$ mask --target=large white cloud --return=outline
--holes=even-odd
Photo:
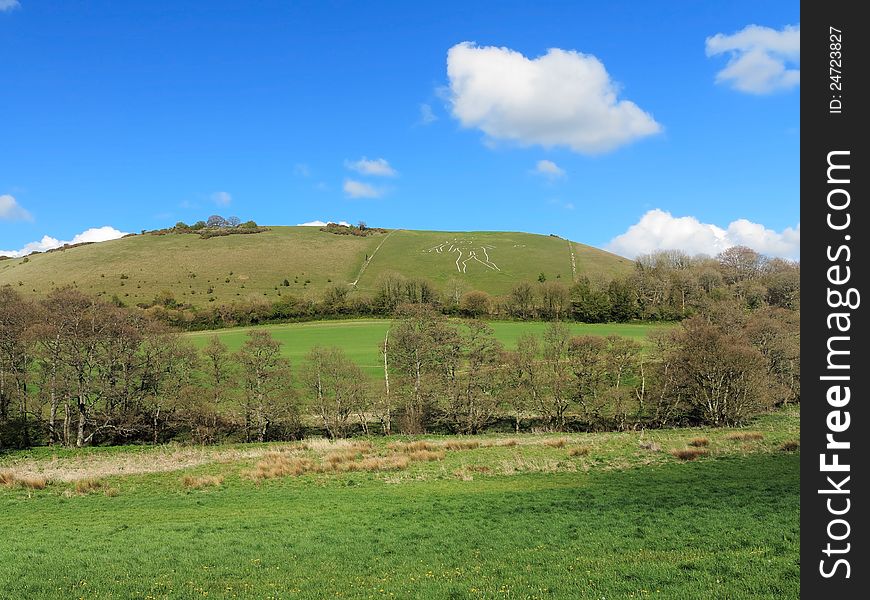
[[[577,152],[591,154],[606,152],[643,137],[660,132],[663,128],[648,114],[631,101],[618,99],[618,87],[611,79],[603,64],[594,56],[570,50],[551,49],[544,55],[531,60],[520,53],[504,47],[479,47],[470,42],[463,42],[450,48],[447,59],[447,70],[452,114],[463,126],[480,128],[491,140],[505,140],[523,145],[566,146]]]
[[[32,217],[29,212],[22,207],[12,195],[6,194],[0,196],[0,220],[32,220]]]
[[[661,208],[648,211],[624,233],[616,237],[607,245],[607,249],[617,254],[631,258],[659,250],[682,250],[689,254],[701,254],[714,255],[730,247],[738,245],[747,246],[764,255],[793,259],[798,259],[800,254],[800,225],[778,232],[744,219],[735,220],[724,229],[713,224],[702,223],[693,216],[675,217]]]
[[[0,250],[0,256],[21,257],[36,252],[41,252],[60,247],[67,244],[90,243],[100,242],[117,239],[128,234],[109,226],[104,226],[97,228],[91,228],[74,236],[72,240],[66,241],[60,240],[47,235],[43,236],[41,240],[29,243],[19,250]]]
[[[19,8],[20,6],[19,0],[0,0],[0,12],[10,11],[14,9]]]
[[[364,157],[356,161],[345,161],[345,166],[350,169],[365,175],[376,176],[392,177],[397,175],[396,170],[391,166],[387,160],[383,158],[371,159]]]
[[[719,33],[706,39],[706,56],[729,55],[728,63],[716,76],[716,82],[729,84],[739,91],[755,94],[765,94],[793,88],[800,84],[800,25],[785,27],[781,30],[755,25],[749,25],[739,32],[729,35]]]
[[[347,179],[343,185],[343,189],[346,195],[351,198],[376,198],[380,197],[384,194],[384,190],[363,182]]]
[[[324,221],[318,220],[297,224],[297,226],[310,226],[323,227],[329,223]],[[330,222],[349,227],[350,223],[343,221],[328,221]]]

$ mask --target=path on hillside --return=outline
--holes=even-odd
[[[368,265],[386,241],[395,233],[402,230],[397,229],[389,232],[384,238],[378,245],[370,256],[363,263],[358,273],[356,279],[352,282],[348,284],[351,286],[356,286],[361,277],[365,271]]]
[[[575,283],[577,280],[577,274],[575,256],[572,243],[570,240],[566,240],[567,242],[570,254],[572,273],[572,279]]]

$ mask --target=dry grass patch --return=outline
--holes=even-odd
[[[223,475],[211,476],[197,476],[187,475],[182,478],[182,483],[184,487],[191,489],[200,489],[208,487],[215,487],[219,486],[223,483],[224,479]]]
[[[420,451],[436,451],[440,448],[437,444],[430,442],[421,440],[407,443],[400,442],[396,442],[388,444],[387,448],[398,452],[409,453]]]
[[[780,450],[788,452],[792,452],[796,451],[800,449],[800,441],[794,439],[792,440],[788,440],[780,445]]]
[[[41,476],[18,475],[10,471],[0,472],[0,485],[7,487],[20,487],[33,490],[44,490],[48,483],[48,479]]]
[[[0,471],[0,485],[3,485],[7,487],[10,487],[14,485],[16,480],[15,475],[10,471]]]
[[[445,451],[417,450],[419,451],[412,452],[407,455],[410,460],[423,462],[430,461],[439,461],[445,459]]]
[[[657,443],[653,441],[641,441],[639,444],[640,449],[652,452],[658,452],[662,450],[661,446]]]
[[[694,460],[702,456],[706,456],[710,453],[707,449],[694,447],[670,450],[672,455],[680,460],[687,461]]]
[[[566,438],[560,438],[556,439],[549,439],[544,441],[543,444],[550,447],[557,448],[562,448],[566,446],[567,442]]]
[[[363,454],[355,449],[348,449],[346,450],[332,452],[326,455],[324,459],[329,465],[334,466],[343,463],[354,461],[363,458]]]
[[[320,465],[311,459],[307,458],[293,458],[285,456],[279,453],[268,453],[263,459],[256,464],[254,471],[248,475],[255,480],[270,479],[285,476],[298,476],[310,472],[318,472],[321,470]]]
[[[102,490],[105,484],[101,480],[92,478],[86,478],[88,479],[77,480],[74,486],[74,491],[76,494],[83,495],[93,493]]]
[[[708,447],[710,442],[708,438],[704,437],[697,437],[689,440],[688,445],[694,447]]]
[[[591,449],[589,446],[577,446],[569,449],[568,454],[569,457],[573,457],[584,456],[588,455]]]
[[[760,432],[748,431],[744,432],[733,432],[726,435],[725,437],[727,440],[738,441],[758,441],[764,439],[764,434]]]
[[[455,451],[477,449],[481,446],[480,442],[472,440],[452,440],[444,443],[443,447],[449,450]]]

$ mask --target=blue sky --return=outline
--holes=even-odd
[[[105,226],[131,233],[220,213],[268,224],[294,224],[317,220],[343,220],[393,228],[464,230],[514,230],[553,233],[628,255],[654,247],[676,246],[713,253],[724,245],[746,243],[768,253],[796,258],[799,215],[799,54],[792,37],[799,34],[799,2],[500,2],[496,3],[304,2],[45,2],[37,0],[0,0],[0,217],[0,249],[16,251],[47,236],[67,242],[88,229]]]

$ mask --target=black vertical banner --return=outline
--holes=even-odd
[[[870,24],[858,17],[861,2],[814,2],[801,5],[801,263],[802,312],[801,427],[801,597],[838,599],[865,598],[870,590],[870,533],[867,529],[870,475],[866,461],[870,432],[870,385],[870,355],[865,302],[870,302],[865,283],[868,269],[866,237],[870,231],[866,208],[870,166],[866,149],[868,99],[865,80],[870,76],[870,58],[867,53]]]

